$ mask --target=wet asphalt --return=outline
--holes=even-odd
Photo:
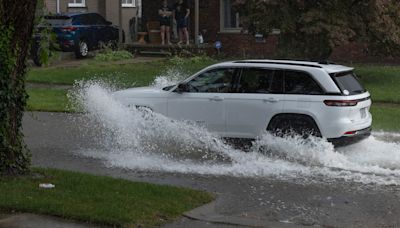
[[[83,147],[92,148],[96,142],[92,140],[90,135],[82,135],[78,129],[81,120],[79,114],[34,112],[25,114],[23,124],[25,140],[32,154],[32,166],[54,168],[77,171],[99,175],[104,175],[138,181],[186,187],[213,192],[216,196],[216,201],[212,204],[205,207],[203,211],[196,211],[192,214],[188,213],[189,218],[185,217],[165,227],[231,227],[235,226],[298,227],[305,226],[338,227],[400,227],[400,187],[394,186],[382,186],[368,185],[341,180],[319,181],[314,182],[298,180],[278,180],[271,177],[248,178],[240,177],[184,174],[141,171],[108,167],[100,160],[81,156],[75,152]],[[71,121],[73,115],[75,121]]]

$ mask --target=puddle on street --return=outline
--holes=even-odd
[[[384,132],[373,132],[372,136],[356,144],[344,147],[335,148],[326,140],[318,138],[303,139],[298,137],[280,138],[267,133],[254,142],[251,148],[247,152],[234,148],[216,135],[190,122],[172,120],[161,115],[124,106],[113,98],[111,88],[105,84],[91,81],[80,84],[73,94],[74,101],[79,103],[85,111],[85,123],[80,125],[82,135],[90,135],[92,139],[96,140],[96,148],[83,148],[78,152],[84,156],[102,159],[107,166],[136,170],[196,174],[223,175],[243,177],[269,177],[284,180],[293,180],[297,179],[315,181],[324,181],[341,180],[368,184],[387,185],[400,185],[400,134]],[[158,77],[153,86],[160,87],[174,83],[179,77],[171,81],[168,77]]]

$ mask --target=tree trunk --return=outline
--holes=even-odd
[[[25,81],[26,59],[32,35],[37,0],[1,0],[0,3],[0,175],[14,175],[23,173],[28,170],[30,162],[30,156],[23,141],[22,128],[21,124],[27,96],[25,89]]]

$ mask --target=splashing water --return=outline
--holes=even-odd
[[[326,140],[319,138],[310,138],[305,140],[300,137],[279,138],[267,133],[255,141],[247,152],[235,149],[218,136],[191,122],[172,120],[162,115],[145,110],[127,107],[123,105],[113,98],[112,93],[113,89],[101,83],[93,82],[80,83],[73,97],[81,106],[85,112],[86,124],[82,129],[90,130],[97,139],[97,145],[95,149],[84,148],[79,152],[85,156],[103,159],[107,166],[153,171],[257,177],[271,177],[286,180],[306,179],[312,181],[328,181],[337,179],[365,183],[372,183],[382,185],[400,185],[400,134],[375,133],[369,138],[353,145],[336,149]],[[174,83],[183,77],[179,76],[175,78],[159,78],[154,82],[153,86],[160,88]]]

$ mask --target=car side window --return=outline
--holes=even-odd
[[[74,25],[91,25],[92,23],[90,19],[90,15],[86,14],[82,14],[82,15],[75,16],[73,20]]]
[[[294,71],[285,71],[285,78],[284,82],[285,86],[284,86],[286,95],[287,94],[302,94],[315,95],[319,95],[324,94],[324,93],[320,86],[312,79],[310,75],[304,72]]]
[[[274,70],[274,73],[273,78],[271,83],[270,92],[270,93],[277,94],[283,94],[284,71],[282,70]]]
[[[245,68],[242,73],[239,84],[237,90],[240,93],[270,93],[271,91],[273,75],[274,75],[274,71],[270,69],[254,68]]]
[[[221,68],[219,69],[215,69],[205,72],[198,76],[193,79],[187,83],[188,87],[188,92],[209,93],[227,93],[231,92],[232,88],[233,81],[235,73],[235,68]]]
[[[78,16],[73,16],[72,19],[72,25],[82,25],[82,18],[79,14]]]
[[[91,18],[93,19],[91,19],[93,22],[93,24],[98,25],[105,25],[106,23],[105,19],[99,15],[97,14],[91,14]]]

